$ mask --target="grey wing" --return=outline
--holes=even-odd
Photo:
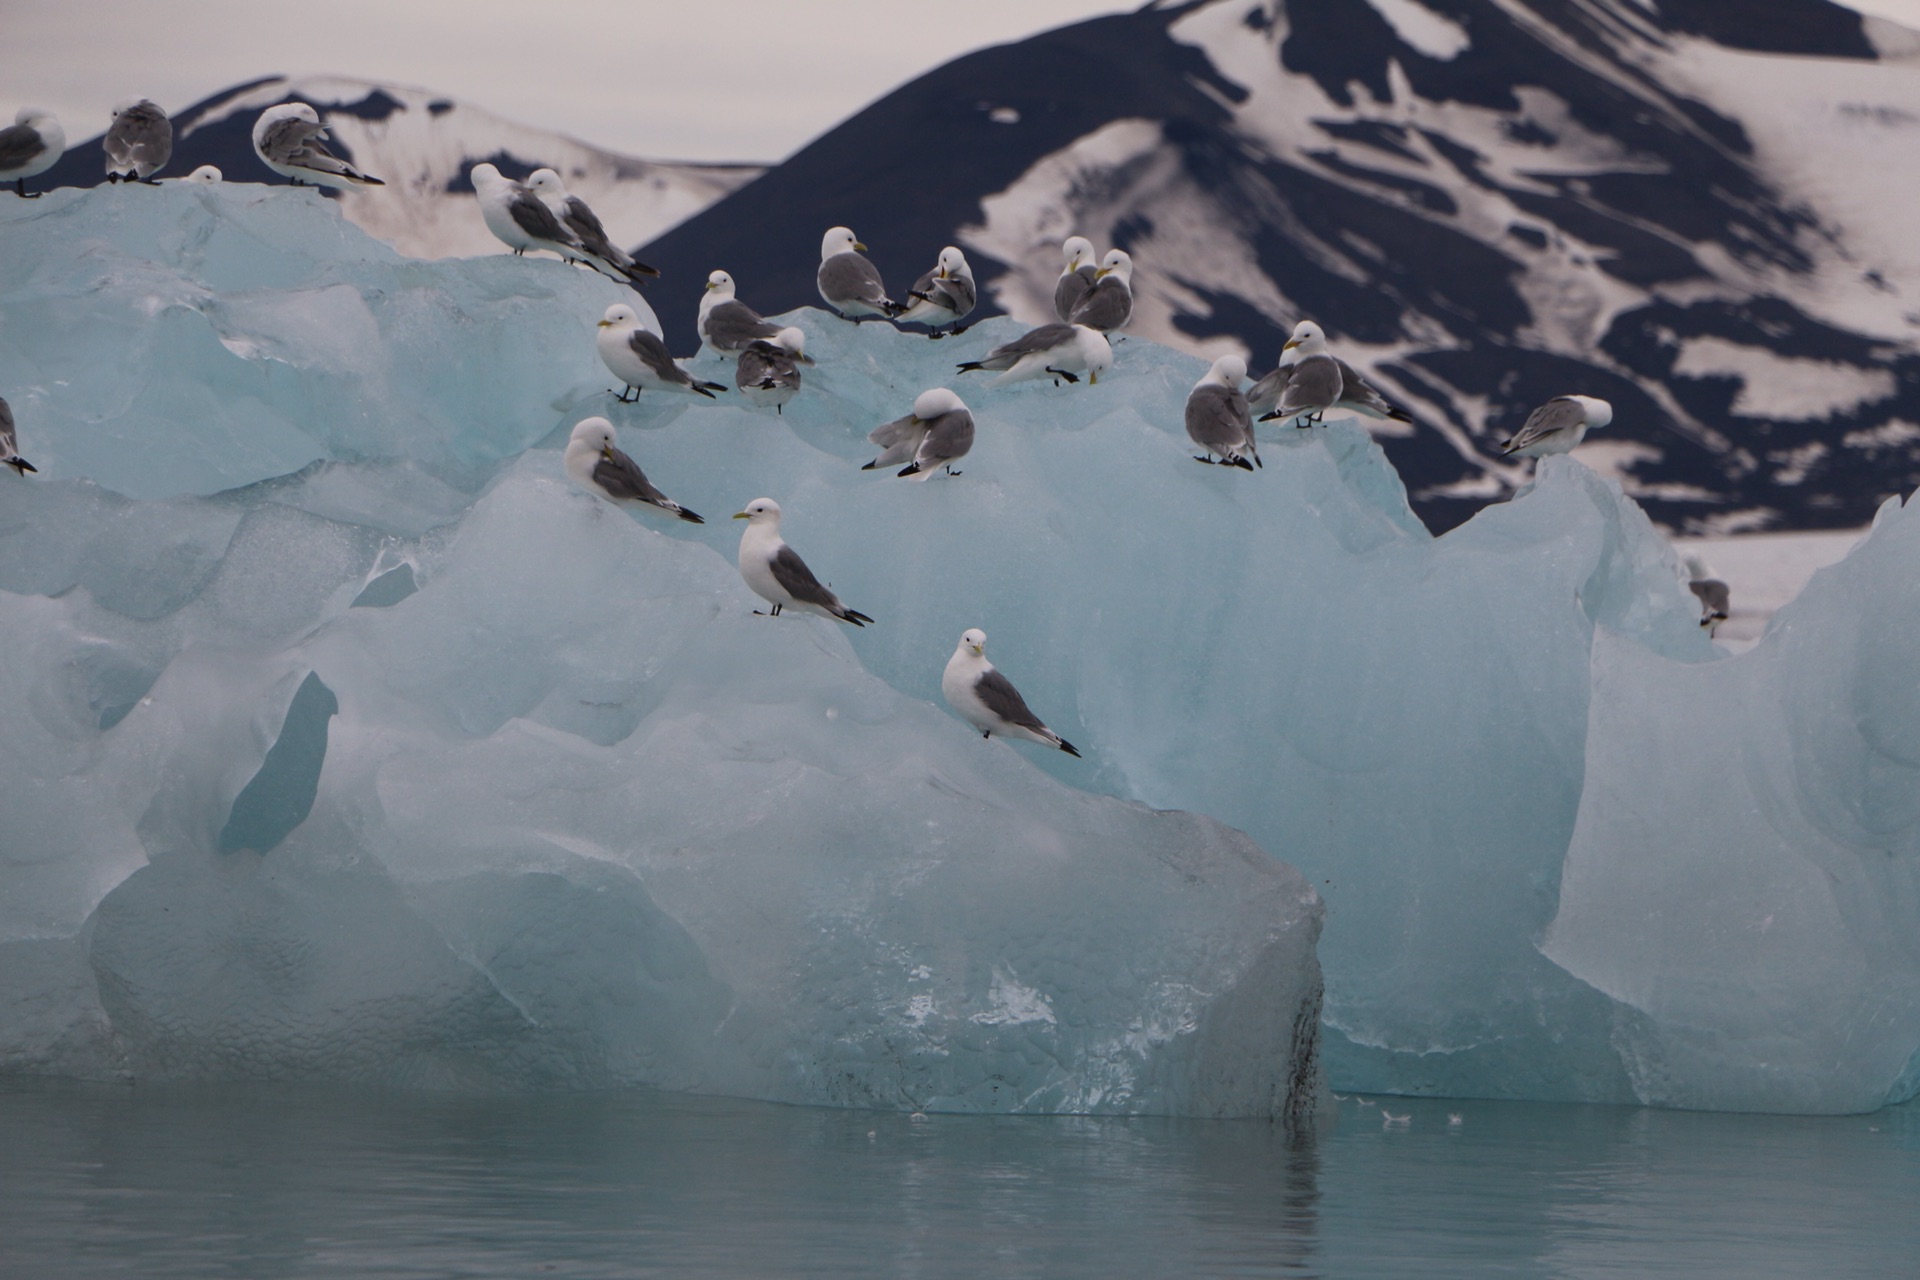
[[[914,283],[911,292],[917,294],[931,295],[935,284],[938,269],[937,267],[922,274]]]
[[[592,473],[593,480],[613,498],[634,500],[661,506],[666,500],[665,496],[650,483],[638,465],[629,455],[616,448],[609,448],[609,454],[596,463]]]
[[[1286,386],[1277,411],[1281,418],[1291,418],[1300,414],[1329,408],[1339,401],[1344,385],[1338,361],[1326,356],[1314,356],[1298,362]]]
[[[798,386],[800,382],[798,371],[790,355],[782,348],[764,341],[756,341],[741,352],[736,370],[736,386],[742,389],[750,388],[769,389],[786,386]]]
[[[964,276],[952,276],[945,280],[937,282],[932,295],[958,317],[964,317],[974,309],[977,300],[976,283]]]
[[[1556,397],[1532,411],[1520,430],[1504,447],[1506,452],[1512,452],[1536,443],[1548,436],[1561,431],[1578,428],[1585,423],[1585,412],[1580,404],[1568,397]]]
[[[717,348],[723,350],[740,350],[755,340],[775,337],[780,331],[779,327],[765,320],[748,306],[735,300],[717,305],[708,315],[708,341]]]
[[[569,195],[566,201],[565,225],[570,229],[585,248],[618,266],[628,260],[626,254],[610,242],[600,221],[587,205],[576,196]]]
[[[820,606],[831,611],[838,611],[844,608],[836,595],[820,583],[805,563],[791,547],[783,543],[769,565],[776,582],[796,601]]]
[[[1282,365],[1260,379],[1245,394],[1251,408],[1264,412],[1277,406],[1294,371],[1295,365]]]
[[[305,149],[306,140],[316,128],[311,123],[298,119],[281,119],[270,124],[262,135],[259,148],[262,154],[278,163],[294,163],[300,158],[299,153]]]
[[[45,141],[38,132],[29,126],[16,124],[0,130],[0,170],[10,170],[24,166],[40,154],[45,148]]]
[[[1343,381],[1341,405],[1375,417],[1392,417],[1399,411],[1354,368],[1336,357],[1335,361]]]
[[[1005,358],[1005,363],[997,367],[1006,368],[1023,356],[1055,349],[1074,340],[1073,326],[1067,323],[1055,322],[1040,326],[1017,338],[994,349],[989,357],[989,363]]]
[[[887,300],[885,288],[877,268],[862,255],[850,251],[833,255],[821,264],[818,274],[818,281],[821,292],[830,301],[861,301],[877,307]]]
[[[692,378],[675,363],[661,338],[645,329],[635,329],[628,339],[629,348],[643,364],[663,382],[673,384],[691,384]]]
[[[1046,725],[1031,711],[1018,691],[1006,677],[995,668],[989,668],[976,681],[974,690],[988,710],[1001,720],[1013,725],[1037,731],[1048,731]]]
[[[1215,385],[1206,385],[1194,389],[1186,402],[1185,419],[1189,435],[1198,444],[1215,452],[1241,449],[1252,435],[1247,397],[1236,389]]]
[[[973,415],[965,409],[957,409],[942,414],[930,422],[913,457],[924,468],[929,468],[963,457],[969,452],[974,439],[975,427]]]
[[[882,447],[883,452],[869,464],[869,468],[894,466],[914,458],[928,432],[926,424],[910,414],[875,428],[868,436],[871,442]]]
[[[1130,287],[1114,277],[1099,281],[1075,306],[1071,314],[1071,322],[1105,332],[1124,326],[1130,318],[1133,302]]]
[[[139,105],[122,112],[110,131],[105,144],[109,153],[117,163],[127,166],[143,166],[150,173],[164,166],[172,153],[172,122],[163,114]]]
[[[529,192],[515,192],[507,207],[514,221],[524,232],[535,238],[570,245],[578,243],[577,238],[561,222],[545,203]]]
[[[9,404],[4,398],[0,398],[0,451],[10,455],[15,451],[17,444],[15,421]]]
[[[1074,309],[1093,286],[1095,269],[1091,267],[1083,267],[1075,271],[1062,273],[1056,285],[1054,304],[1056,313],[1063,322],[1069,319]]]

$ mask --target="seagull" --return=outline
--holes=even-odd
[[[255,123],[252,133],[253,148],[266,167],[290,179],[294,185],[320,185],[344,190],[383,185],[382,180],[363,174],[331,153],[321,141],[329,136],[312,105],[293,101],[268,108]]]
[[[741,574],[748,587],[772,605],[768,616],[779,616],[788,606],[863,627],[874,619],[846,607],[830,589],[822,585],[798,554],[780,537],[781,507],[770,498],[757,498],[732,518],[750,521],[740,543],[738,562]]]
[[[607,418],[595,416],[582,420],[573,428],[563,456],[563,465],[569,477],[585,491],[615,503],[636,502],[654,507],[694,524],[705,523],[702,517],[668,498],[652,485],[635,461],[615,445],[615,430]]]
[[[1606,400],[1580,395],[1558,396],[1534,409],[1518,432],[1500,445],[1502,457],[1515,454],[1537,458],[1569,452],[1580,444],[1588,430],[1608,426],[1612,417],[1612,406]]]
[[[1462,1113],[1456,1112],[1450,1112],[1446,1114],[1449,1127],[1459,1127],[1463,1125],[1464,1121]]]
[[[749,402],[761,407],[775,407],[778,413],[796,395],[802,384],[802,375],[798,365],[815,363],[804,352],[804,332],[797,327],[786,327],[778,330],[772,339],[756,339],[739,354],[735,385]]]
[[[932,330],[928,336],[935,339],[947,336],[939,331],[942,326],[952,325],[951,333],[960,334],[966,328],[959,323],[975,308],[977,292],[972,270],[961,250],[949,245],[941,250],[934,269],[920,277],[910,292],[913,302],[895,319],[926,324]]]
[[[1239,388],[1246,375],[1246,360],[1235,353],[1218,357],[1209,370],[1191,389],[1185,407],[1185,426],[1190,437],[1204,452],[1194,460],[1209,463],[1217,461],[1251,471],[1260,464],[1247,399]]]
[[[1106,255],[1096,273],[1093,285],[1074,306],[1070,316],[1070,323],[1083,325],[1105,334],[1116,333],[1128,324],[1133,310],[1133,293],[1131,287],[1132,260],[1124,250],[1114,249]]]
[[[1397,1127],[1405,1128],[1410,1126],[1412,1113],[1395,1114],[1382,1107],[1381,1112],[1383,1123],[1383,1129]]]
[[[948,703],[987,739],[995,733],[1048,746],[1078,758],[1082,753],[1050,729],[1031,711],[1013,684],[984,657],[986,634],[975,627],[964,632],[943,673],[941,688]]]
[[[1730,612],[1730,588],[1726,582],[1716,578],[1703,576],[1690,579],[1687,584],[1700,603],[1702,614],[1699,625],[1712,635],[1718,624],[1727,620]]]
[[[171,157],[173,138],[172,124],[164,111],[149,99],[125,101],[114,108],[111,125],[103,139],[108,182],[137,181],[157,185],[151,175],[164,167]]]
[[[567,192],[557,172],[550,168],[540,168],[531,174],[526,185],[549,209],[574,236],[581,246],[581,260],[611,276],[637,284],[643,279],[658,278],[660,271],[639,261],[611,242],[600,220],[582,199]]]
[[[1054,298],[1055,313],[1062,322],[1070,322],[1074,308],[1093,286],[1098,268],[1096,253],[1093,244],[1084,237],[1073,236],[1062,243],[1064,269],[1057,280]]]
[[[485,222],[489,230],[519,257],[530,249],[545,249],[569,260],[580,260],[587,253],[578,238],[541,199],[522,183],[506,177],[493,164],[484,162],[471,167],[470,177]]]
[[[866,248],[847,227],[832,227],[823,237],[817,283],[820,296],[841,315],[858,323],[868,316],[896,317],[905,308],[888,297],[879,272],[862,253]]]
[[[697,329],[703,341],[723,355],[737,355],[754,341],[776,338],[781,328],[767,321],[758,313],[736,299],[734,279],[723,269],[711,272],[701,300],[697,323]]]
[[[1295,326],[1283,351],[1279,367],[1258,381],[1248,392],[1249,408],[1264,421],[1280,418],[1279,408],[1300,361],[1310,356],[1328,355],[1323,331],[1311,320],[1302,320]],[[1342,381],[1339,394],[1331,406],[1373,418],[1412,423],[1411,416],[1388,401],[1350,365],[1337,357],[1332,358]],[[1326,377],[1322,369],[1317,376]]]
[[[1078,382],[1077,372],[1088,372],[1090,385],[1097,384],[1099,374],[1112,366],[1112,350],[1105,336],[1086,326],[1054,322],[1038,327],[1012,341],[996,347],[981,361],[963,362],[956,367],[962,372],[981,370],[1000,371],[1000,376],[987,384],[990,388],[1049,375],[1059,381]]]
[[[897,475],[925,481],[943,468],[951,475],[960,475],[950,466],[969,452],[976,432],[972,414],[955,393],[943,387],[923,391],[915,400],[911,414],[873,429],[868,440],[883,447],[883,452],[861,469],[870,470],[908,463]]]
[[[43,193],[26,193],[23,180],[42,173],[53,166],[64,152],[66,145],[64,130],[53,113],[37,107],[25,107],[18,111],[14,125],[0,130],[0,183],[13,182],[18,197],[37,198]]]
[[[634,392],[630,398],[623,389],[618,396],[622,404],[637,400],[641,391],[648,389],[673,390],[715,398],[715,393],[728,389],[722,384],[697,380],[674,362],[662,339],[643,327],[636,311],[627,304],[615,304],[607,308],[598,324],[597,349],[605,365]]]
[[[0,398],[0,463],[12,467],[21,476],[38,470],[18,454],[15,424],[10,406],[4,398]]]
[[[205,164],[198,167],[184,177],[181,181],[205,185],[214,185],[223,181],[223,173],[217,166],[210,164]]]

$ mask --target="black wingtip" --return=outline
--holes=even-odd
[[[917,474],[921,471],[920,465],[916,462],[908,464],[905,468],[896,473],[896,477],[906,477]]]
[[[859,468],[864,471],[868,471],[876,469],[881,465],[877,459],[866,464]]]
[[[1260,416],[1257,420],[1261,422],[1265,422],[1277,420],[1281,417],[1280,413],[1276,410]]]
[[[28,473],[37,473],[37,468],[23,458],[15,457],[6,459],[5,464],[15,469],[17,473],[23,476]]]
[[[627,274],[631,277],[650,279],[657,279],[661,277],[661,271],[651,266],[634,260],[627,267]]]
[[[680,519],[687,522],[695,524],[705,524],[704,519],[698,514],[682,507],[677,513]]]
[[[1059,749],[1068,754],[1076,758],[1082,758],[1081,753],[1070,743],[1063,739],[1059,740]]]
[[[1232,460],[1233,465],[1250,472],[1254,470],[1253,464],[1246,457],[1241,457]]]
[[[907,306],[889,299],[883,299],[881,305],[889,318],[897,317],[907,310]]]
[[[1390,407],[1387,416],[1391,420],[1411,424],[1415,422],[1414,418],[1407,412],[1397,407]]]
[[[978,371],[984,367],[981,362],[964,362],[957,365],[958,372],[965,372]]]
[[[848,609],[841,616],[843,620],[857,626],[862,626],[873,623],[874,619],[857,611]]]

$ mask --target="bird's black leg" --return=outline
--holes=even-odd
[[[778,616],[781,614],[783,606],[779,603],[772,604],[771,616]]]
[[[24,178],[20,178],[16,180],[16,193],[19,197],[28,199],[39,198],[43,193],[27,193],[24,188]]]
[[[958,476],[962,474],[961,472],[956,470],[949,464],[944,469],[949,476]]]
[[[105,176],[110,185],[117,184],[120,179],[117,173],[110,172]]]
[[[1073,373],[1048,366],[1044,370],[1058,379],[1063,379],[1067,382],[1076,384],[1080,379]]]
[[[150,176],[136,180],[148,185],[153,185],[157,186],[161,185],[158,179]]]
[[[983,739],[990,739],[990,731],[984,730],[982,732]]]

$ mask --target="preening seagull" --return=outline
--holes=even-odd
[[[857,322],[868,316],[893,317],[905,309],[888,296],[878,270],[862,253],[866,248],[847,227],[832,227],[823,236],[821,252],[822,261],[817,273],[817,286],[822,299],[843,316]]]
[[[961,250],[951,245],[941,249],[935,268],[919,278],[910,293],[913,300],[896,319],[926,324],[931,327],[930,339],[946,336],[939,331],[943,326],[954,326],[951,331],[956,334],[965,331],[960,322],[976,307],[977,291],[972,270]]]
[[[1079,371],[1088,373],[1090,385],[1097,383],[1099,374],[1112,366],[1112,349],[1104,335],[1086,326],[1056,322],[1040,326],[1016,339],[993,349],[983,360],[960,363],[957,370],[964,372],[979,370],[1002,371],[999,377],[986,384],[991,387],[1047,376],[1077,383]]]
[[[1071,323],[1086,326],[1104,334],[1114,333],[1124,328],[1130,320],[1134,303],[1131,281],[1132,263],[1130,256],[1123,250],[1113,249],[1102,260],[1091,289],[1075,304],[1070,316]]]
[[[1708,630],[1711,635],[1719,623],[1726,621],[1730,613],[1730,588],[1725,581],[1712,577],[1701,576],[1691,578],[1687,584],[1691,592],[1695,595],[1701,606],[1700,626]]]
[[[198,167],[180,180],[205,185],[214,185],[223,181],[223,173],[218,167],[211,164],[206,164]]]
[[[15,424],[13,414],[9,404],[4,398],[0,398],[0,464],[12,467],[21,476],[38,470],[18,454]]]
[[[1194,460],[1235,466],[1251,471],[1259,462],[1247,398],[1239,388],[1246,375],[1246,360],[1235,353],[1219,357],[1191,390],[1185,406],[1185,423],[1189,436],[1204,452]]]
[[[674,361],[661,338],[644,327],[636,311],[628,304],[615,304],[607,308],[598,326],[596,346],[604,364],[634,392],[631,398],[623,391],[618,395],[622,403],[637,400],[640,392],[649,389],[672,390],[714,398],[714,393],[726,390],[725,385],[695,379]]]
[[[383,185],[382,180],[363,174],[331,153],[321,141],[329,136],[312,105],[294,101],[266,109],[253,126],[252,137],[255,153],[270,169],[290,179],[296,185],[322,185],[344,190]]]
[[[585,491],[618,504],[630,502],[651,506],[694,524],[704,523],[702,517],[668,498],[652,485],[635,461],[615,445],[615,430],[607,418],[595,416],[583,420],[573,428],[563,456],[563,465],[569,477]]]
[[[557,172],[550,168],[540,168],[531,174],[526,185],[549,209],[573,235],[582,247],[578,259],[615,278],[635,282],[660,276],[659,270],[640,262],[611,242],[600,220],[584,201],[568,192]]]
[[[732,518],[750,521],[740,543],[738,562],[743,581],[758,595],[771,604],[770,616],[777,616],[788,608],[810,612],[859,626],[871,623],[873,619],[849,608],[827,587],[819,581],[801,558],[780,536],[781,507],[770,498],[757,498]]]
[[[14,125],[0,130],[0,183],[13,182],[18,197],[35,198],[44,193],[26,193],[23,180],[42,173],[54,165],[64,152],[66,145],[64,130],[52,112],[36,107],[25,107],[18,111]]]
[[[1093,286],[1098,269],[1097,255],[1091,242],[1082,236],[1072,236],[1062,243],[1064,268],[1056,283],[1054,306],[1059,321],[1070,322],[1074,308]]]
[[[697,321],[697,329],[703,341],[722,355],[737,355],[755,341],[776,338],[781,327],[768,322],[758,313],[735,298],[735,281],[725,270],[716,270],[710,273],[701,301]]]
[[[969,452],[975,436],[975,423],[971,413],[955,393],[943,387],[923,391],[915,400],[911,414],[875,428],[869,435],[870,441],[882,447],[883,452],[861,469],[868,470],[908,463],[897,475],[924,481],[943,468],[951,475],[958,475],[951,465]]]
[[[942,675],[942,691],[950,706],[987,738],[994,734],[1031,741],[1079,757],[1078,750],[1045,725],[1027,706],[1015,686],[984,657],[986,634],[977,628],[964,632]]]
[[[165,166],[171,157],[174,130],[166,113],[149,99],[124,101],[114,108],[111,125],[103,139],[106,175],[110,183],[126,180],[155,183],[151,175]]]
[[[778,413],[796,395],[802,384],[800,365],[814,363],[804,352],[804,332],[796,326],[779,329],[772,339],[757,339],[739,354],[736,372],[736,386],[749,402],[761,407],[775,407]]]
[[[1333,359],[1341,379],[1339,396],[1332,406],[1377,419],[1390,419],[1411,424],[1411,416],[1392,404],[1347,362],[1331,355],[1327,349],[1324,334],[1315,322],[1305,319],[1296,325],[1283,351],[1279,365],[1275,370],[1258,381],[1247,393],[1251,411],[1265,421],[1282,417],[1279,410],[1287,388],[1301,360],[1313,355],[1328,355]]]
[[[1582,395],[1558,396],[1533,410],[1519,431],[1501,445],[1502,456],[1518,454],[1537,458],[1569,452],[1580,444],[1588,430],[1605,427],[1612,419],[1612,406],[1606,400]]]
[[[484,162],[471,167],[470,177],[485,222],[490,231],[518,256],[530,249],[545,249],[569,260],[577,260],[585,255],[584,247],[547,204],[522,183],[505,177],[493,164]]]

